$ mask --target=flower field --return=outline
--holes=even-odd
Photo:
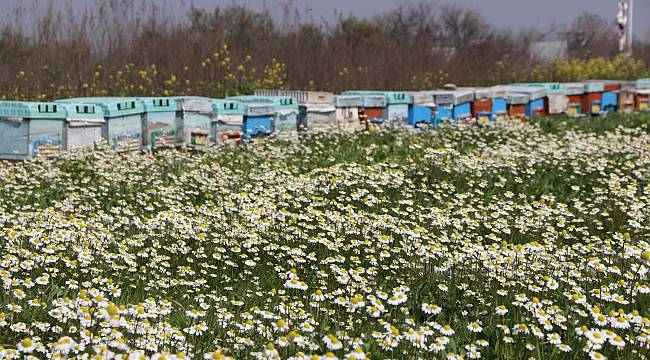
[[[423,133],[405,129],[354,134],[313,135],[292,143],[270,141],[249,147],[226,147],[204,152],[171,152],[119,155],[108,151],[0,165],[0,281],[0,358],[178,358],[407,359],[496,359],[643,359],[650,353],[650,117],[644,114],[589,120],[548,119],[536,124],[505,124],[493,127],[444,128]]]

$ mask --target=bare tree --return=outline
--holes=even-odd
[[[429,2],[422,1],[417,3],[400,3],[393,9],[383,14],[376,17],[376,21],[382,25],[384,30],[389,36],[402,42],[406,40],[422,44],[422,42],[429,42],[439,36],[440,26],[437,21],[434,6]]]
[[[617,50],[617,36],[614,27],[608,23],[606,19],[598,15],[586,12],[577,17],[570,26],[567,32],[567,40],[569,44],[569,48],[572,56],[582,58],[594,56],[611,56],[616,54]]]
[[[443,38],[447,41],[449,46],[454,46],[458,48],[462,48],[470,45],[474,45],[490,37],[491,31],[490,26],[486,23],[478,12],[474,9],[466,8],[455,5],[442,7],[439,13],[440,22],[442,27],[442,32]]]

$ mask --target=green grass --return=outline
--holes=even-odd
[[[38,346],[32,353],[41,358],[103,353],[99,343],[120,354],[141,350],[148,356],[183,353],[192,358],[211,356],[301,358],[301,354],[352,358],[356,349],[374,358],[442,358],[457,355],[504,359],[517,358],[555,359],[596,357],[596,351],[611,358],[642,358],[648,351],[641,338],[650,326],[650,297],[647,292],[650,228],[648,130],[650,116],[638,114],[579,119],[555,118],[481,128],[444,127],[434,131],[386,130],[355,134],[308,135],[295,142],[264,141],[249,147],[228,147],[202,152],[167,151],[156,154],[115,154],[108,151],[50,160],[40,159],[0,167],[0,278],[4,286],[0,296],[0,355],[22,348],[25,337]],[[615,332],[601,348],[587,341],[592,331]],[[563,353],[549,338],[556,333],[571,350]],[[64,352],[65,335],[82,346]],[[617,329],[613,323],[620,314],[630,327]],[[308,288],[303,290],[288,285],[294,276]],[[328,344],[327,334],[342,342],[341,350]],[[443,308],[439,314],[426,313],[427,303]],[[626,345],[619,349],[610,342],[619,335]],[[468,324],[480,322],[482,331],[470,332]],[[444,337],[442,326],[448,324],[455,334]],[[200,322],[206,325],[199,335],[191,332]],[[417,342],[416,332],[422,331],[426,346]],[[501,304],[509,311],[502,316],[495,311]],[[598,320],[596,310],[606,315],[605,324]],[[193,319],[191,309],[206,312]],[[319,291],[325,299],[313,300]]]

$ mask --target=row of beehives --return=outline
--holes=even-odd
[[[92,148],[99,142],[107,142],[109,146],[118,151],[153,150],[178,147],[203,147],[232,141],[239,142],[267,136],[290,138],[306,131],[362,130],[373,124],[393,125],[403,123],[416,127],[434,127],[445,121],[482,124],[508,118],[524,118],[565,113],[577,116],[596,115],[616,111],[647,111],[649,105],[650,79],[640,79],[635,82],[617,81],[589,81],[577,83],[524,83],[484,88],[458,88],[443,90],[413,92],[347,91],[340,95],[323,92],[281,90],[258,90],[254,96],[241,96],[224,99],[213,99],[200,97],[122,98],[81,98],[60,100],[53,102],[0,102],[0,159],[20,160],[35,156],[54,156],[63,151],[81,148]]]

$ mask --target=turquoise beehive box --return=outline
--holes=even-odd
[[[61,103],[94,104],[98,106],[102,111],[105,121],[102,128],[102,137],[108,142],[109,146],[119,152],[132,151],[136,151],[141,149],[143,144],[142,137],[142,118],[145,111],[142,102],[135,98],[103,97],[93,97],[89,98],[76,98],[57,100],[56,102]]]
[[[146,149],[154,151],[169,148],[174,148],[179,146],[176,136],[178,131],[177,126],[177,121],[178,105],[174,98],[166,97],[144,97],[139,99],[142,103],[145,111],[142,119],[143,145]]]
[[[64,150],[64,130],[66,113],[64,108],[57,103],[37,102],[0,101],[0,159],[13,160],[22,160],[37,156],[44,156],[48,157],[57,155]]]
[[[224,144],[233,141],[237,142],[243,138],[244,124],[244,118],[245,108],[244,104],[236,100],[220,99],[213,99],[213,111],[215,115],[212,122],[212,126],[211,130],[213,141],[218,144]]]
[[[70,151],[83,150],[91,150],[99,143],[103,141],[102,134],[102,130],[106,122],[102,109],[97,104],[79,103],[64,103],[60,104],[65,110],[66,116],[64,137],[65,149]]]

